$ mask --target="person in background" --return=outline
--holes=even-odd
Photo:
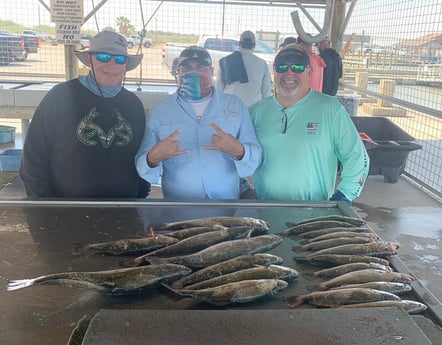
[[[139,178],[134,165],[134,158],[142,139],[145,126],[145,112],[142,104],[138,97],[124,88],[123,82],[126,72],[135,69],[141,62],[143,55],[128,55],[127,42],[123,36],[107,30],[99,33],[90,40],[90,50],[75,52],[80,61],[91,69],[88,75],[61,83],[50,90],[36,109],[24,143],[22,160],[20,168],[20,176],[29,197],[100,198],[127,198],[144,197],[148,194],[150,185]]]
[[[272,85],[269,67],[266,61],[253,54],[253,51],[256,45],[256,38],[254,33],[250,31],[244,31],[240,37],[238,50],[220,60],[217,78],[216,88],[227,93],[237,95],[249,107],[257,101],[272,95]],[[240,198],[256,198],[246,177],[245,176],[240,182]]]
[[[279,45],[279,48],[282,48],[284,46],[289,45],[287,44],[297,43],[297,38],[292,36],[288,36],[290,37],[286,37],[283,42]]]
[[[318,92],[322,92],[323,86],[323,79],[324,69],[326,65],[325,61],[320,56],[313,52],[312,44],[304,41],[298,36],[297,43],[305,50],[306,50],[309,56],[310,62],[311,75],[310,82],[310,87]]]
[[[337,94],[339,84],[339,80],[343,75],[343,70],[342,59],[338,52],[334,49],[331,46],[330,40],[328,38],[321,41],[316,44],[316,45],[320,52],[319,54],[326,63],[326,67],[324,68],[323,81],[323,85],[322,92],[329,95],[334,96]]]
[[[254,33],[250,31],[245,31],[240,35],[239,48],[240,49],[225,57],[220,59],[219,63],[220,67],[218,73],[216,87],[217,89],[226,93],[237,95],[248,107],[257,101],[272,95],[272,89],[270,72],[268,64],[262,59],[253,54],[256,43],[256,39]]]
[[[178,60],[178,87],[176,92],[159,103],[152,109],[141,146],[136,156],[136,164],[139,175],[149,183],[157,183],[160,179],[164,198],[187,199],[238,199],[240,195],[240,178],[252,175],[261,161],[261,148],[257,140],[247,107],[238,97],[218,91],[213,87],[213,70],[211,57],[206,49],[191,45],[182,51]]]
[[[256,193],[259,199],[272,200],[344,201],[349,204],[360,195],[369,171],[369,158],[359,134],[345,108],[336,99],[310,89],[310,80],[312,71],[308,54],[300,45],[290,44],[282,48],[275,58],[274,66],[276,95],[255,103],[250,109],[253,124],[263,151],[262,163],[253,176]],[[337,180],[338,162],[343,165],[339,183],[335,186]]]

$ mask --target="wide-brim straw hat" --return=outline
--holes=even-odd
[[[106,53],[114,55],[122,55],[127,56],[126,71],[134,70],[140,63],[143,57],[143,54],[131,55],[128,54],[127,46],[128,46],[127,40],[121,35],[115,32],[109,31],[102,31],[90,39],[90,48],[87,50],[75,51],[75,53],[78,58],[83,64],[87,65],[87,56],[92,53]]]

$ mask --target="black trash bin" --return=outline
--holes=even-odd
[[[415,143],[415,139],[396,125],[389,119],[382,117],[370,117],[357,116],[351,117],[358,131],[367,134],[373,141],[367,151],[370,158],[370,162],[369,175],[383,175],[385,182],[392,183],[396,183],[399,177],[403,172],[406,164],[406,160],[410,151],[421,149],[422,145]]]

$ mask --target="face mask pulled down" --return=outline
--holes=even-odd
[[[209,94],[211,83],[206,76],[200,73],[195,71],[184,73],[180,78],[178,89],[178,93],[180,97],[185,99],[192,100],[199,100],[205,97]]]

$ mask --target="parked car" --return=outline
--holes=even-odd
[[[238,47],[239,42],[237,38],[225,37],[214,35],[202,35],[196,45],[207,49],[212,58],[214,70],[215,70],[214,74],[216,75],[219,68],[219,60],[223,57],[235,51]],[[163,64],[170,69],[172,75],[175,76],[177,69],[177,63],[178,57],[182,50],[191,44],[167,42],[162,51]],[[253,53],[266,61],[269,67],[270,73],[273,73],[273,62],[275,55],[275,51],[263,41],[256,39],[256,46]]]
[[[7,36],[14,37],[14,40],[19,42],[19,48],[17,48],[15,43],[12,48],[11,42],[12,38],[9,38],[8,48],[8,52],[5,51],[6,46],[3,46],[0,55],[2,55],[2,63],[7,64],[12,61],[25,61],[30,53],[37,53],[40,46],[40,39],[38,36],[31,34],[24,34],[20,35],[12,34],[5,30],[0,30],[0,35],[4,38]],[[13,56],[13,60],[9,61],[11,56]]]
[[[85,49],[90,47],[90,39],[94,36],[87,34],[81,34],[80,41],[80,49]]]
[[[0,30],[0,66],[5,66],[17,59],[17,58],[23,51],[23,41],[20,36],[11,34],[7,31],[3,30]]]
[[[148,48],[152,46],[152,42],[151,40],[147,38],[143,38],[143,40],[140,36],[134,35],[130,35],[132,36],[126,37],[126,39],[128,42],[128,48],[130,49],[136,46],[139,46],[142,39],[143,44],[142,42],[143,47]]]

